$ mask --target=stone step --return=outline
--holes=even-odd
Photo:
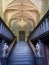
[[[20,41],[22,42],[17,42],[14,47],[11,53],[10,52],[10,56],[9,56],[7,65],[35,65],[35,59],[34,54],[27,42],[24,42]]]

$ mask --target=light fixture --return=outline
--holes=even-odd
[[[24,21],[22,17],[21,20],[17,22],[18,25],[22,27],[23,27],[28,23]]]

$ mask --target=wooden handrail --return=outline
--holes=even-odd
[[[30,38],[28,41],[30,46],[32,49],[35,55],[36,55],[36,49],[32,42],[31,43]]]
[[[10,46],[7,50],[7,56],[8,56],[14,45],[16,40],[16,37],[13,42],[12,42]]]

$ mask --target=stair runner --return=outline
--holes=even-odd
[[[35,65],[35,57],[33,52],[30,47],[28,43],[23,41],[19,41],[21,42],[17,42],[11,52],[8,58],[7,65]]]

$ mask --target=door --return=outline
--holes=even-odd
[[[25,41],[25,31],[19,31],[19,41]]]

